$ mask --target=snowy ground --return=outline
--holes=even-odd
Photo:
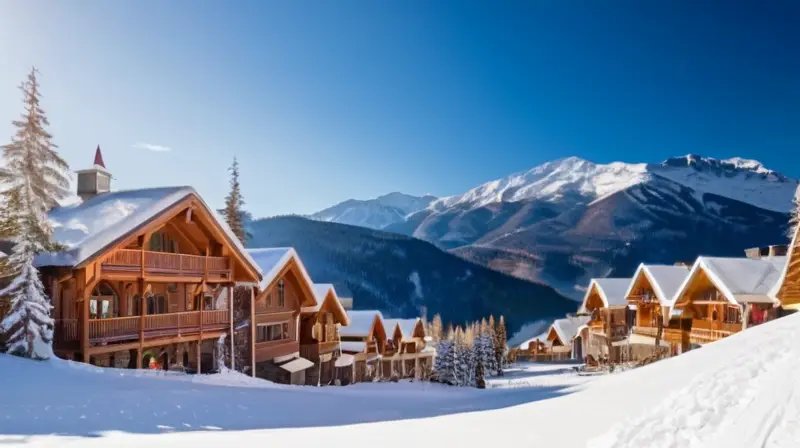
[[[639,369],[600,377],[577,376],[568,365],[526,365],[490,382],[487,390],[459,389],[426,383],[364,384],[341,388],[304,388],[281,386],[236,375],[209,377],[165,376],[103,369],[63,362],[37,363],[0,355],[5,388],[0,396],[0,433],[17,436],[0,436],[0,445],[51,446],[207,446],[240,442],[272,446],[299,446],[358,447],[362,446],[407,447],[411,438],[422,438],[442,446],[542,446],[606,448],[615,447],[800,447],[800,396],[794,391],[800,379],[800,314],[757,327],[701,349]]]

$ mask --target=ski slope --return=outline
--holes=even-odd
[[[280,386],[231,374],[227,377],[155,376],[149,373],[94,368],[60,361],[39,364],[0,355],[6,388],[0,406],[0,441],[0,446],[208,446],[237,443],[265,446],[296,446],[359,447],[364,446],[407,447],[420,438],[432,446],[546,446],[608,448],[613,447],[800,447],[800,399],[795,389],[800,383],[800,314],[771,322],[694,351],[642,368],[594,379],[573,374],[563,366],[525,366],[491,382],[488,390],[456,389],[427,383],[365,384],[342,388],[303,388]]]

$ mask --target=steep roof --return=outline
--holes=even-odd
[[[624,297],[630,296],[638,277],[643,274],[646,277],[661,305],[666,306],[670,306],[675,295],[689,274],[690,270],[688,266],[662,265],[653,265],[641,263],[636,272],[629,283],[629,286]]]
[[[299,256],[293,248],[289,247],[281,248],[255,248],[247,249],[248,253],[261,269],[263,277],[259,285],[260,290],[264,290],[274,281],[276,277],[289,262],[294,260],[299,268],[300,274],[307,283],[313,292],[313,283]]]
[[[93,164],[97,166],[99,166],[103,168],[106,168],[102,155],[101,150],[99,144],[96,149],[96,151]]]
[[[396,326],[399,326],[401,331],[403,340],[409,340],[413,338],[414,330],[418,322],[420,322],[422,318],[413,318],[409,319],[384,319],[384,326],[388,333],[391,334]]]
[[[340,329],[341,336],[367,336],[371,330],[376,317],[383,323],[383,317],[380,311],[374,310],[361,310],[357,311],[353,310],[348,310],[347,312],[350,322],[348,326]]]
[[[252,269],[260,274],[257,264],[247,253],[241,243],[224,220],[220,219],[207,205],[192,187],[180,186],[117,191],[102,194],[75,205],[55,208],[48,213],[48,218],[53,228],[53,241],[67,247],[63,252],[39,254],[36,259],[37,266],[78,266],[94,257],[145,225],[163,213],[191,196],[196,198],[223,232],[231,244],[235,247]]]
[[[522,350],[527,350],[530,348],[530,344],[535,341],[538,341],[543,344],[548,345],[550,341],[547,341],[547,336],[549,332],[549,327],[547,331],[539,335],[524,341],[518,346]]]
[[[601,278],[597,279],[592,279],[584,297],[580,310],[586,310],[586,303],[590,296],[593,289],[596,289],[603,303],[604,307],[610,307],[627,305],[626,295],[631,279],[629,278]]]
[[[551,326],[551,329],[554,329],[559,338],[564,345],[569,345],[581,326],[589,322],[590,318],[589,316],[577,316],[575,317],[569,317],[555,320]]]
[[[345,326],[349,325],[350,321],[347,312],[339,300],[333,285],[329,283],[323,283],[321,284],[314,284],[312,289],[317,303],[315,305],[301,308],[303,312],[318,312],[323,306],[328,297],[332,297],[333,306],[334,306],[342,317],[343,321],[341,325]]]
[[[691,283],[693,279],[700,271],[704,272],[729,302],[734,304],[751,302],[758,303],[769,303],[775,301],[768,294],[779,280],[787,260],[786,256],[772,257],[767,257],[760,259],[715,257],[708,257],[700,256],[696,261],[687,277],[673,298],[673,304]]]

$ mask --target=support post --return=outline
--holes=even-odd
[[[747,302],[744,306],[744,311],[742,314],[742,330],[746,330],[748,328],[748,324],[749,316],[751,312],[751,308],[752,304],[748,303]]]
[[[234,321],[234,314],[233,310],[234,300],[234,291],[232,285],[228,285],[228,294],[230,313],[229,311],[230,321],[230,348],[231,354],[230,358],[231,370],[235,370],[235,346],[234,342],[235,338]],[[251,321],[251,325],[253,324]]]
[[[202,343],[202,339],[201,339],[197,342],[196,353],[196,364],[197,374],[201,374],[202,360],[201,353]]]
[[[255,290],[252,285],[250,288],[250,313],[251,311],[250,320],[250,325],[251,335],[250,340],[251,362],[251,375],[254,379],[256,376],[255,345],[256,326],[255,319]]]
[[[142,361],[143,363],[142,356],[142,349],[141,347],[136,349],[136,357],[137,355],[136,364],[136,368],[138,369],[142,369]]]
[[[139,331],[139,346],[138,351],[139,355],[139,359],[137,362],[137,366],[141,367],[142,362],[141,358],[144,350],[143,350],[145,322],[145,318],[147,311],[147,301],[144,294],[145,292],[145,283],[143,278],[140,278],[138,282],[139,286],[139,304],[140,308]]]

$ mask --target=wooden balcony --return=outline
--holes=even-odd
[[[662,334],[662,339],[669,342],[680,343],[684,342],[685,333],[688,333],[688,343],[701,345],[713,342],[729,336],[741,330],[741,324],[735,323],[715,323],[706,320],[696,319],[692,321],[692,327],[691,331],[683,330],[679,328],[664,328]],[[658,330],[654,327],[642,327],[638,326],[633,328],[634,333],[641,335],[655,338]]]
[[[162,314],[148,315],[144,317],[143,333],[145,338],[149,338],[195,334],[199,333],[201,319],[203,331],[214,331],[225,330],[229,328],[229,310],[209,310]],[[88,327],[90,345],[103,345],[117,342],[138,340],[142,321],[141,316],[132,316],[103,319],[92,319],[88,321]],[[78,342],[80,337],[78,320],[57,320],[55,327],[55,344],[61,346]]]
[[[231,266],[229,257],[210,257],[162,252],[144,251],[133,249],[121,249],[112,252],[102,261],[101,266],[104,273],[116,273],[133,274],[143,272],[151,276],[208,278],[214,280],[231,280]]]

